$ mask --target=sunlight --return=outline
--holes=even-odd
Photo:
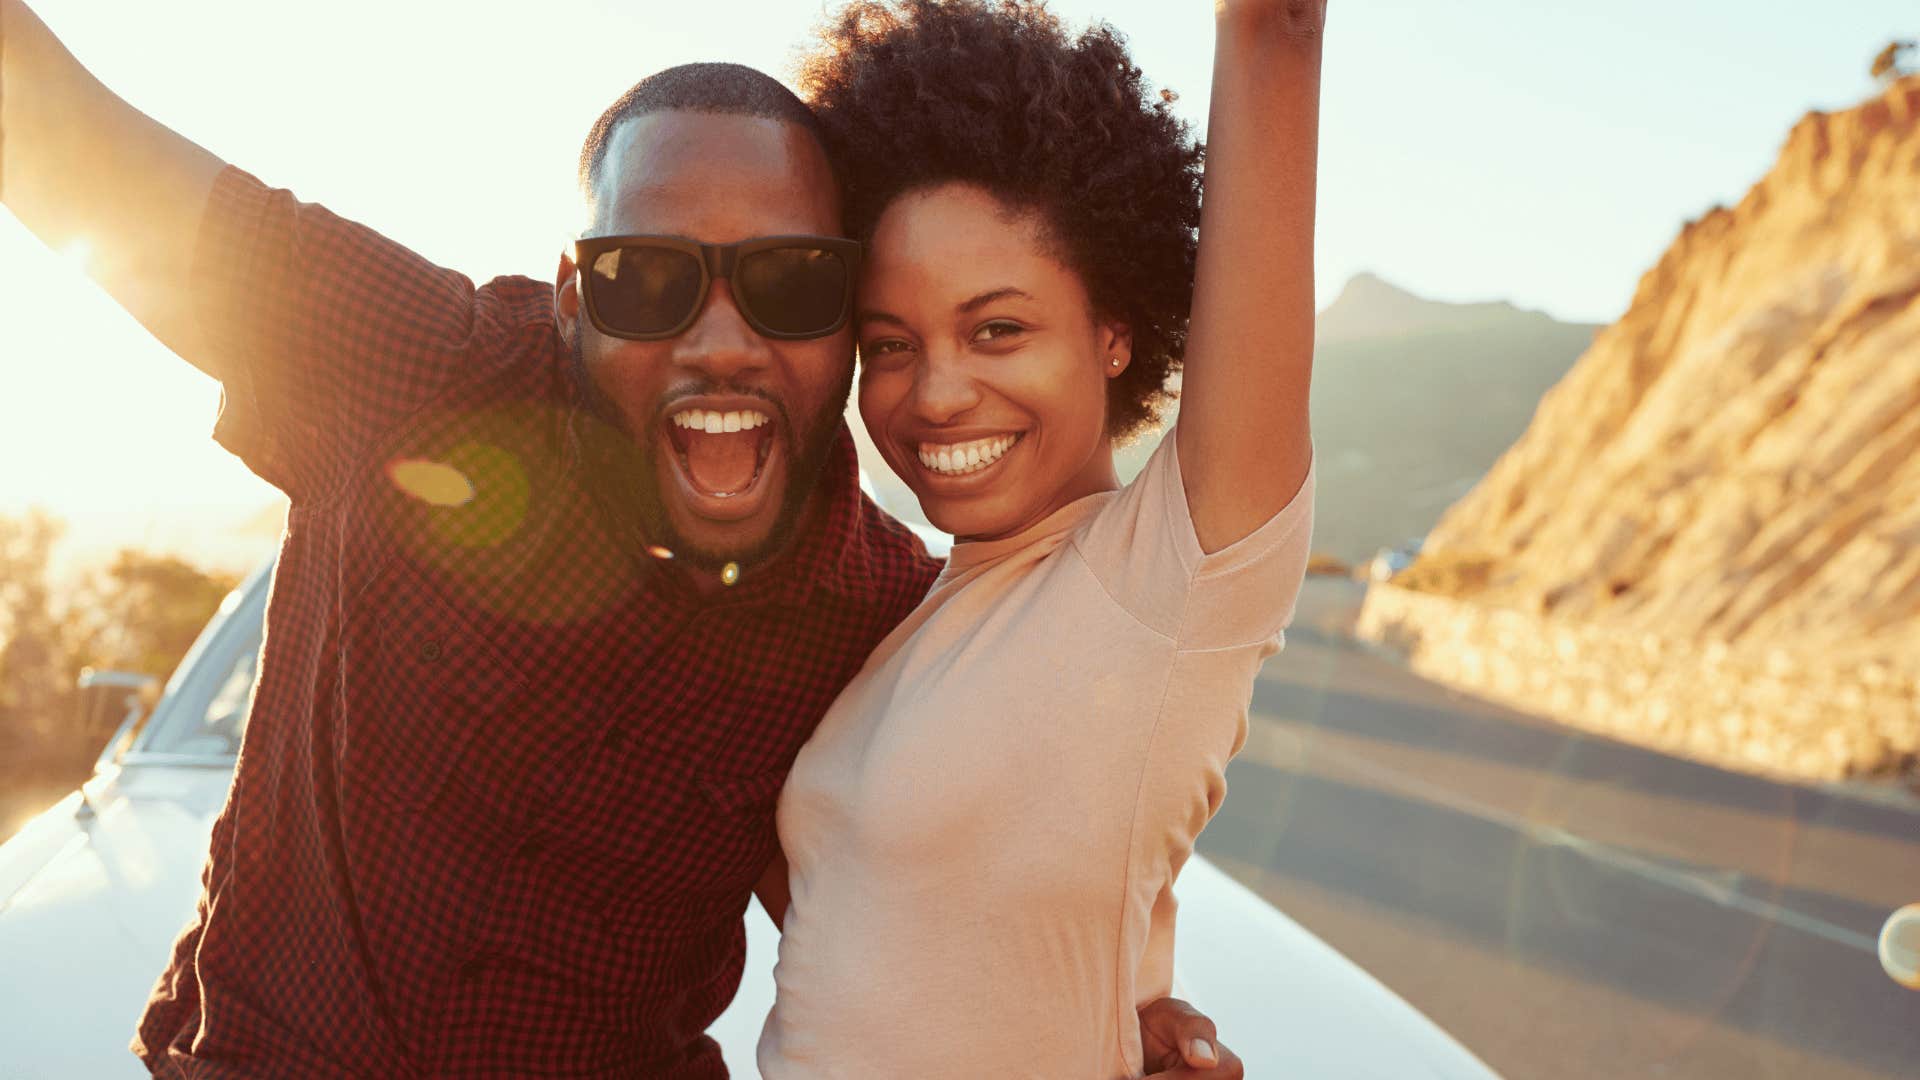
[[[77,237],[59,252],[59,256],[62,263],[78,277],[86,279],[92,254],[90,241],[84,237]]]

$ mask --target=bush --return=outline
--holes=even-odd
[[[65,528],[59,520],[37,510],[22,517],[0,517],[0,839],[18,815],[82,781],[102,748],[100,736],[82,725],[76,680],[82,667],[125,669],[164,678],[172,671],[237,579],[205,571],[174,557],[123,549],[106,567],[80,579],[62,595],[50,576],[53,552]]]

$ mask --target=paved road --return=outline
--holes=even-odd
[[[1375,974],[1509,1078],[1687,1077],[1789,1080],[1920,1077],[1920,994],[1900,988],[1881,972],[1873,947],[1881,922],[1894,907],[1920,900],[1920,801],[1895,792],[1823,790],[1765,781],[1575,733],[1432,684],[1344,640],[1335,630],[1353,599],[1338,583],[1315,583],[1287,649],[1262,673],[1249,745],[1229,771],[1231,795],[1199,846],[1210,858]]]

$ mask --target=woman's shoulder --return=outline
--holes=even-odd
[[[1190,512],[1174,432],[1167,433],[1139,473],[1076,537],[1076,547],[1117,601],[1188,646],[1217,647],[1245,632],[1249,641],[1272,637],[1290,614],[1304,574],[1311,533],[1313,479],[1311,473],[1291,503],[1245,537],[1213,553],[1203,550]]]

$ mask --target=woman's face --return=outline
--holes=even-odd
[[[1106,383],[1130,362],[1130,340],[1124,327],[1097,319],[1081,279],[1051,253],[1037,218],[1011,209],[977,186],[955,183],[903,196],[885,209],[871,242],[855,315],[861,362],[859,404],[867,430],[887,461],[915,492],[932,524],[965,539],[992,539],[1017,533],[1070,501],[1117,486],[1106,429]]]

